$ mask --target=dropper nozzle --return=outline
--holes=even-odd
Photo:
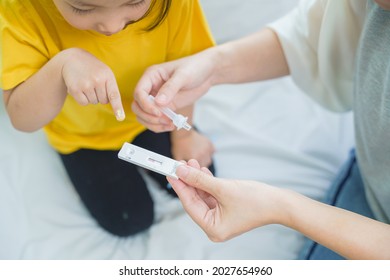
[[[167,116],[168,118],[172,120],[173,124],[177,127],[177,131],[178,130],[182,128],[189,130],[192,128],[187,122],[188,117],[184,117],[183,115],[179,114],[177,114],[170,109],[166,107],[159,107],[159,108],[163,114]],[[150,95],[149,94],[149,98],[153,103],[154,101],[154,96]]]

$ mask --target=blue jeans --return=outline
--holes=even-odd
[[[373,214],[368,204],[366,199],[364,186],[356,159],[354,151],[351,151],[349,160],[344,165],[330,189],[327,197],[324,202],[330,205],[345,209],[366,216],[370,218],[374,218]],[[299,259],[314,260],[341,260],[345,258],[323,246],[311,240],[307,240],[307,241],[299,256]]]

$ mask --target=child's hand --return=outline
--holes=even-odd
[[[194,130],[188,131],[173,131],[171,134],[172,149],[172,153],[173,157],[177,160],[184,160],[195,159],[199,162],[201,166],[209,166],[212,162],[212,156],[215,151],[215,149],[211,141],[206,137]]]
[[[104,104],[110,103],[118,121],[124,120],[125,116],[117,83],[114,74],[110,68],[90,53],[81,49],[74,48],[66,50],[69,52],[69,58],[62,67],[62,75],[67,88],[68,92],[80,105],[97,104],[99,103]]]

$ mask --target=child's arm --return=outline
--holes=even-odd
[[[61,110],[68,93],[81,105],[95,104],[100,103],[105,104],[110,103],[118,120],[123,120],[125,117],[118,87],[113,73],[110,68],[89,53],[81,49],[73,48],[62,51],[51,59],[39,70],[32,76],[25,81],[14,88],[9,90],[5,90],[3,96],[6,108],[14,127],[22,131],[31,132],[40,129],[56,117]]]

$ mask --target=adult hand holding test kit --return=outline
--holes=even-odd
[[[158,173],[167,176],[178,179],[176,173],[176,168],[184,163],[180,162],[164,156],[145,149],[129,143],[124,143],[121,149],[118,154],[119,158],[139,166]]]
[[[178,179],[177,175],[175,174],[177,166],[181,165],[183,163],[153,152],[129,143],[124,143],[121,149],[118,154],[119,158],[139,166],[150,170],[166,176],[172,177]],[[170,109],[165,107],[160,107],[161,112],[173,121],[173,123],[177,128],[178,130],[182,128],[189,130],[193,127],[187,123],[188,116],[187,118],[180,114],[177,114]],[[151,95],[149,95],[149,98],[153,103],[155,98]]]
[[[190,126],[187,122],[188,117],[184,117],[183,115],[179,114],[177,114],[170,109],[165,107],[159,107],[162,113],[172,120],[174,125],[177,127],[177,130],[183,128],[189,131],[191,128],[191,124]],[[154,96],[150,95],[149,94],[149,98],[153,103],[154,101]]]

